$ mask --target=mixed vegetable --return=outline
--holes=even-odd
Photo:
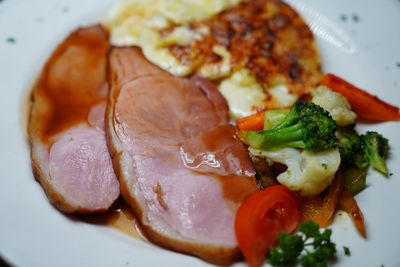
[[[248,198],[241,206],[237,213],[235,223],[235,230],[239,246],[248,263],[252,266],[259,266],[264,262],[266,253],[276,244],[280,232],[290,233],[296,230],[301,220],[301,209],[299,200],[295,194],[284,186],[279,185],[275,185],[262,190]]]
[[[377,121],[399,121],[400,117],[399,108],[395,106],[389,104],[372,95],[365,91],[360,89],[348,82],[332,74],[327,74],[322,80],[320,84],[325,86],[338,93],[342,94],[349,102],[352,108],[356,113],[358,118],[362,120]]]
[[[267,127],[276,126],[271,129],[265,129],[262,131],[247,131],[244,140],[250,147],[272,150],[271,149],[288,147],[295,148],[300,148],[312,151],[323,151],[331,148],[336,145],[335,130],[336,132],[336,123],[326,110],[313,103],[299,101],[294,104],[289,111],[285,110],[272,110],[264,114]]]
[[[305,222],[299,226],[297,233],[294,235],[290,235],[286,233],[281,233],[279,237],[279,246],[271,249],[268,255],[268,263],[274,266],[281,267],[293,266],[300,264],[304,267],[320,267],[327,266],[326,262],[332,258],[336,253],[336,244],[331,241],[331,236],[332,232],[331,229],[326,229],[321,231],[316,223],[309,221],[310,222]],[[350,255],[350,251],[348,248],[344,247],[346,255]]]
[[[364,189],[369,165],[384,175],[388,175],[388,169],[385,160],[388,155],[389,147],[388,140],[377,132],[368,132],[360,136],[355,129],[355,120],[392,121],[400,121],[399,108],[390,105],[332,74],[327,74],[321,82],[319,87],[313,92],[311,102],[296,102],[292,107],[264,111],[237,121],[238,137],[246,144],[255,163],[263,189],[245,201],[239,209],[236,217],[235,228],[240,248],[250,266],[259,266],[264,262],[267,254],[269,263],[275,266],[290,266],[298,264],[305,266],[326,266],[327,262],[336,252],[335,244],[330,241],[330,230],[319,232],[318,227],[330,226],[336,209],[341,209],[350,215],[359,233],[365,238],[366,234],[363,215],[354,197],[358,193]],[[313,252],[302,250],[307,246],[313,246]],[[297,228],[301,235],[291,235]]]

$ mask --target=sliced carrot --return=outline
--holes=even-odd
[[[302,221],[313,221],[321,227],[327,227],[332,223],[333,215],[336,209],[338,202],[340,196],[342,191],[342,178],[340,174],[337,174],[329,188],[327,193],[324,198],[319,197],[321,196],[305,197],[301,199],[302,207]]]
[[[264,119],[264,115],[265,111],[264,112],[260,112],[250,116],[243,118],[240,119],[236,121],[236,125],[238,130],[244,131],[259,130],[263,130]]]
[[[236,126],[238,130],[245,131],[256,131],[263,130],[264,122],[264,113],[269,110],[271,110],[271,108],[269,108],[262,111],[252,115],[237,120],[236,122]],[[289,106],[285,106],[278,109],[290,109],[291,107]]]
[[[350,83],[332,74],[325,75],[320,84],[328,87],[332,90],[341,94],[346,97],[353,109],[356,113],[359,119],[377,121],[400,121],[400,112],[398,107],[394,106],[383,101],[377,97],[363,90],[358,88]]]
[[[339,199],[339,208],[343,210],[349,214],[359,233],[364,237],[366,237],[366,231],[364,223],[364,218],[362,213],[356,201],[352,195],[349,192],[343,191]]]

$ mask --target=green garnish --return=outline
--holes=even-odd
[[[5,40],[9,43],[16,43],[16,39],[13,37],[9,37]]]
[[[350,256],[351,254],[350,249],[347,247],[343,246],[344,253],[346,256]]]
[[[352,17],[353,21],[357,23],[358,21],[359,23],[360,19],[358,15],[357,14],[353,14]]]
[[[268,256],[267,262],[273,266],[282,267],[294,266],[299,264],[303,267],[323,267],[327,266],[329,260],[333,259],[336,252],[336,245],[331,240],[331,236],[332,232],[331,229],[320,230],[318,225],[313,222],[306,222],[301,224],[296,234],[292,235],[281,233],[279,237],[279,246],[271,249],[271,250]]]

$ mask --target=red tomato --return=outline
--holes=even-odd
[[[274,185],[260,191],[248,198],[240,207],[236,215],[235,224],[235,230],[240,249],[246,260],[250,266],[258,266],[262,265],[269,250],[273,246],[277,243],[280,232],[292,233],[298,226],[301,218],[301,209],[300,204],[295,194],[285,187],[280,185]]]

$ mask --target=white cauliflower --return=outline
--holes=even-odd
[[[291,148],[286,148],[270,151],[255,149],[250,147],[249,150],[253,155],[265,157],[269,160],[284,164],[288,167],[286,171],[280,174],[277,179],[281,184],[293,191],[298,191],[303,196],[309,196],[316,195],[320,193],[329,186],[333,179],[335,174],[339,167],[341,161],[338,149],[333,149],[316,153],[308,151]]]
[[[313,95],[312,102],[320,106],[329,112],[332,117],[336,122],[338,126],[344,126],[350,124],[354,122],[357,116],[351,109],[350,105],[346,98],[342,95],[338,93],[334,92],[327,87],[323,86],[319,86],[312,94]]]

